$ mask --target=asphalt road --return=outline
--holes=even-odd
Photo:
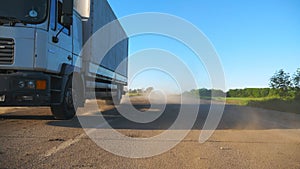
[[[209,140],[202,144],[199,143],[198,138],[208,113],[210,106],[208,102],[201,102],[199,113],[195,124],[189,133],[177,146],[162,154],[147,158],[135,159],[117,156],[103,149],[87,136],[77,118],[67,121],[60,121],[52,118],[49,108],[0,108],[0,168],[115,168],[119,169],[136,168],[168,168],[172,169],[177,168],[182,168],[186,169],[191,168],[300,168],[300,114],[295,114],[266,110],[257,108],[226,105],[222,119],[217,129]],[[172,102],[167,105],[165,111],[159,118],[152,122],[147,124],[140,124],[129,121],[121,115],[111,106],[103,106],[101,116],[108,120],[113,129],[105,127],[97,126],[103,131],[116,130],[125,135],[134,138],[148,138],[160,134],[170,127],[177,117],[180,107],[180,103]],[[136,108],[142,111],[148,110],[149,106],[146,101],[141,98],[135,98],[132,102]],[[109,142],[114,143],[109,137],[98,139],[104,139]],[[188,129],[182,128],[173,130],[183,131]],[[159,140],[162,142],[167,142],[171,140]],[[124,143],[124,147],[128,146]]]

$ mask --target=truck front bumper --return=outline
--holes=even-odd
[[[0,74],[0,106],[46,106],[50,105],[51,98],[50,89],[50,76],[46,74],[39,72],[27,72],[19,72],[4,74]],[[37,89],[37,81],[42,82],[47,84],[43,84],[43,89]]]

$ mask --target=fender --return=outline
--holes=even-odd
[[[68,81],[72,76],[77,75],[76,78],[80,77],[82,90],[83,90],[83,98],[84,96],[85,90],[85,86],[83,82],[84,82],[84,77],[81,71],[81,68],[77,67],[73,65],[68,65],[70,64],[63,63],[62,66],[60,74],[61,79],[60,82],[60,88],[59,90],[61,91],[59,95],[59,103],[53,103],[56,104],[62,103],[64,95],[65,89],[65,87]]]

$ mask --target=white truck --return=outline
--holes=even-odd
[[[92,57],[98,57],[95,52],[90,56],[86,57],[81,54],[82,47],[94,33],[108,23],[117,19],[109,4],[106,0],[28,0],[24,1],[16,0],[0,0],[1,5],[0,8],[0,106],[50,106],[54,117],[58,119],[70,119],[74,117],[76,113],[77,106],[84,106],[85,101],[88,97],[90,92],[95,92],[98,99],[103,99],[109,101],[113,99],[116,105],[121,100],[124,88],[127,84],[128,64],[128,39],[125,32],[120,24],[109,32],[107,36],[99,39],[102,43],[93,44],[94,48],[105,43],[116,34],[125,36],[126,38],[115,45],[105,56],[100,63],[96,63]],[[76,83],[72,84],[72,78],[76,78]]]

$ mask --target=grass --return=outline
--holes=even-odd
[[[229,97],[227,98],[226,99],[226,103],[228,104],[243,105],[248,105],[249,102],[256,101],[261,101],[271,99],[269,98],[239,98],[233,97]]]
[[[300,114],[300,100],[290,99],[284,99],[274,98],[276,99],[271,99],[259,101],[252,101],[248,102],[247,106],[250,106],[263,108],[267,109],[280,111],[285,112],[295,113]]]
[[[232,104],[246,106],[256,107],[273,110],[285,112],[295,113],[300,114],[300,100],[298,99],[292,99],[272,98],[268,97],[264,98],[230,98],[232,97],[226,98],[226,104]]]
[[[142,96],[142,94],[138,93],[128,93],[128,96],[131,97],[138,96]]]
[[[227,97],[225,100],[226,100],[226,104],[243,105],[241,106],[249,105],[247,104],[251,101],[261,101],[269,99],[271,99],[270,97],[260,98],[254,98],[238,97]],[[224,101],[224,98],[225,97],[216,97],[200,96],[196,96],[191,94],[187,94],[187,96],[190,96],[202,99],[203,100],[209,100]]]

